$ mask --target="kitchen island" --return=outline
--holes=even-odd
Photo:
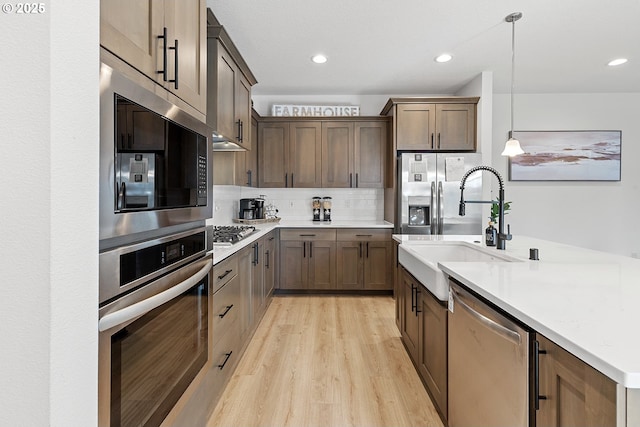
[[[513,262],[498,261],[482,262],[460,262],[444,261],[437,264],[443,272],[498,308],[555,343],[617,383],[616,409],[618,426],[640,425],[640,342],[634,339],[633,326],[640,324],[640,312],[637,308],[640,297],[640,260],[523,236],[516,236],[508,242],[505,252],[486,247],[480,242],[483,236],[393,236],[402,245],[435,245],[458,240],[461,245],[481,247],[485,250],[499,252],[514,258]],[[538,248],[539,261],[529,260],[530,248]]]

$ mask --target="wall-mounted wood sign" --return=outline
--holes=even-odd
[[[349,116],[360,116],[360,106],[331,106],[327,105],[321,106],[295,105],[274,104],[272,107],[272,116],[283,117],[326,117]]]

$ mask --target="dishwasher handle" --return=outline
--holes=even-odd
[[[458,304],[473,317],[494,332],[517,345],[520,345],[522,341],[521,335],[516,331],[514,331],[500,324],[478,312],[464,302],[455,289],[451,288],[451,293],[454,301]]]

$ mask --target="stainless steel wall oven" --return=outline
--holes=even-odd
[[[210,193],[212,178],[209,155],[211,130],[205,124],[166,100],[129,79],[122,73],[102,62],[100,74],[100,115],[100,233],[101,249],[131,242],[131,236],[143,236],[137,233],[147,233],[146,237],[158,235],[158,230],[171,226],[176,232],[188,228],[186,224],[202,221],[212,216],[212,203]],[[115,243],[109,244],[109,239],[115,239]]]
[[[99,362],[99,426],[158,426],[172,410],[180,398],[199,373],[207,369],[211,347],[209,326],[211,313],[211,277],[212,257],[207,252],[207,240],[205,228],[200,228],[114,249],[100,253]]]

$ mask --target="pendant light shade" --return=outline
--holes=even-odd
[[[510,139],[506,142],[505,147],[501,155],[505,156],[514,157],[512,156],[523,154],[524,150],[522,149],[518,140],[513,138],[514,96],[515,65],[515,22],[522,18],[522,13],[516,12],[506,16],[504,21],[512,23],[512,51],[511,84],[510,99],[511,123],[510,130]]]

